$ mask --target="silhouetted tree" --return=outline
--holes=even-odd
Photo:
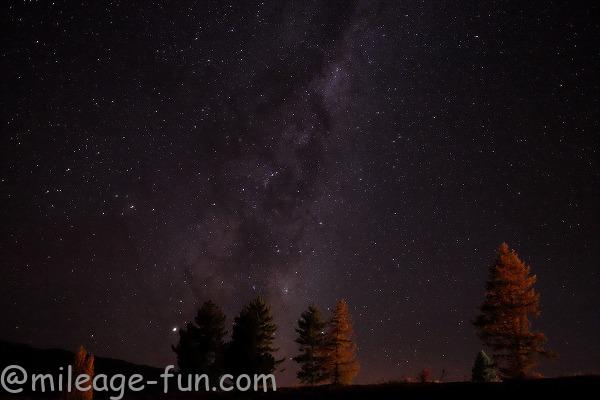
[[[478,354],[475,360],[472,370],[472,382],[499,382],[500,380],[495,366],[493,362],[489,356],[482,350]]]
[[[226,317],[218,306],[211,301],[207,301],[200,306],[197,312],[194,323],[188,322],[185,328],[180,330],[179,335],[179,343],[172,348],[177,355],[178,366],[182,372],[187,373],[207,374],[213,377],[219,376],[223,372],[224,350],[224,338],[226,334],[225,325]]]
[[[278,349],[273,346],[275,335],[277,328],[273,321],[271,311],[262,298],[258,297],[243,308],[239,315],[235,318],[232,333],[232,339],[227,348],[227,372],[234,375],[247,374],[268,374],[274,372],[275,366],[283,360],[275,360],[274,354]]]
[[[490,267],[484,302],[480,309],[481,313],[474,322],[481,340],[491,349],[494,360],[499,364],[502,375],[507,378],[522,378],[535,375],[538,355],[549,355],[543,347],[546,340],[545,334],[531,331],[529,316],[539,316],[539,294],[533,289],[536,282],[536,275],[530,275],[530,269],[505,242],[499,246],[496,262]]]
[[[81,345],[75,355],[73,367],[73,380],[70,392],[66,393],[65,398],[69,400],[91,400],[93,397],[92,381],[94,376],[94,356],[86,351],[87,350]],[[80,384],[83,387],[89,387],[89,390],[83,391],[79,391],[75,385],[75,381],[79,375],[88,375],[89,380]]]
[[[327,362],[326,331],[326,322],[323,320],[320,311],[313,304],[303,313],[298,321],[298,326],[296,329],[298,336],[295,342],[300,345],[300,354],[293,359],[301,365],[297,375],[301,382],[313,385],[324,381],[328,378],[326,360]]]
[[[327,342],[327,370],[333,384],[350,384],[358,373],[359,369],[359,364],[357,359],[351,318],[346,301],[342,299],[337,302],[329,327]]]
[[[197,329],[192,322],[187,322],[184,328],[179,328],[179,340],[177,345],[171,347],[177,356],[177,363],[181,372],[189,372],[195,370],[197,366],[196,360],[199,358],[197,354],[197,346],[195,338]]]

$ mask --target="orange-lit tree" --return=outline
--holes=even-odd
[[[326,363],[329,375],[333,384],[341,384],[343,385],[352,383],[359,370],[359,365],[356,354],[356,345],[354,341],[354,337],[351,318],[346,301],[341,299],[336,304],[330,324],[327,343],[328,351],[327,363]]]
[[[74,382],[78,375],[86,375],[90,378],[85,382],[81,383],[81,387],[89,387],[89,390],[85,391],[78,391],[73,381],[71,391],[65,395],[68,400],[91,400],[93,397],[92,382],[94,375],[94,356],[88,353],[82,345],[80,347],[75,355],[73,370],[73,374]]]
[[[535,376],[538,357],[549,353],[543,348],[547,338],[543,333],[531,331],[529,316],[535,317],[539,315],[539,295],[535,290],[536,276],[530,274],[530,269],[505,242],[499,246],[496,262],[490,267],[484,301],[480,309],[481,313],[474,322],[481,340],[490,348],[504,378],[522,378]]]

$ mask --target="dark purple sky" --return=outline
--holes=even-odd
[[[0,206],[0,314],[2,339],[72,349],[82,343],[95,353],[155,365],[175,362],[170,346],[178,337],[172,330],[193,316],[196,302],[211,298],[224,307],[230,321],[246,301],[259,294],[268,298],[280,327],[278,341],[282,356],[294,357],[293,324],[311,301],[326,310],[337,298],[346,297],[353,313],[362,367],[360,382],[396,379],[430,366],[436,378],[444,367],[450,379],[463,379],[481,346],[470,323],[482,299],[487,269],[500,242],[507,241],[538,274],[543,314],[533,325],[549,336],[549,347],[561,354],[560,361],[544,363],[542,371],[549,375],[600,371],[599,107],[599,9],[590,3],[530,2],[277,2],[254,5],[231,2],[40,2],[3,3]],[[291,383],[294,365],[290,362],[282,382]]]

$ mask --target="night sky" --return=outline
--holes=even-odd
[[[501,241],[510,243],[538,276],[542,315],[533,325],[549,336],[548,347],[560,353],[560,359],[542,364],[545,375],[600,372],[600,167],[598,161],[600,131],[600,32],[598,7],[590,2],[386,2],[181,2],[117,1],[109,2],[18,1],[2,3],[0,185],[0,339],[74,350],[81,343],[94,353],[157,366],[176,362],[170,347],[179,337],[173,330],[193,317],[198,302],[211,298],[222,306],[230,323],[243,304],[261,293],[270,303],[280,328],[277,338],[281,356],[295,356],[293,325],[310,302],[325,310],[341,297],[347,298],[353,316],[362,368],[358,382],[375,382],[415,374],[428,366],[436,377],[446,368],[448,380],[464,379],[481,345],[471,324],[483,297],[487,270]],[[287,361],[279,384],[294,384],[295,363]]]

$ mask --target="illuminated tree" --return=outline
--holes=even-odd
[[[93,397],[92,381],[94,376],[94,356],[88,353],[83,346],[80,346],[76,354],[75,355],[73,367],[73,380],[70,392],[66,394],[66,399],[71,400],[91,400]],[[81,375],[85,375],[89,377],[87,381],[80,383],[80,387],[89,387],[89,390],[83,391],[79,391],[75,385],[76,378]]]
[[[359,364],[357,359],[351,318],[346,301],[342,299],[337,302],[329,327],[327,342],[328,353],[327,358],[327,369],[333,384],[341,384],[343,385],[352,383],[359,370]]]
[[[539,315],[539,294],[533,289],[536,282],[536,276],[530,274],[530,269],[506,243],[502,243],[499,247],[496,262],[490,267],[484,302],[480,308],[481,313],[476,319],[474,324],[482,341],[492,350],[493,357],[500,367],[500,371],[505,378],[521,378],[534,376],[538,355],[549,355],[544,348],[546,338],[543,333],[531,331],[529,316],[535,317]]]
[[[225,325],[226,317],[217,305],[211,301],[207,301],[201,305],[194,320],[195,324],[188,322],[185,328],[179,331],[179,343],[172,347],[177,356],[177,361],[181,372],[188,373],[207,374],[214,377],[218,376],[222,373],[224,350],[224,338],[226,334]]]
[[[326,360],[327,362],[326,331],[326,322],[323,320],[320,311],[313,304],[303,313],[298,321],[298,326],[296,329],[298,336],[295,342],[300,345],[300,354],[293,359],[300,364],[300,370],[298,371],[297,376],[301,382],[313,385],[322,382],[328,378]]]

